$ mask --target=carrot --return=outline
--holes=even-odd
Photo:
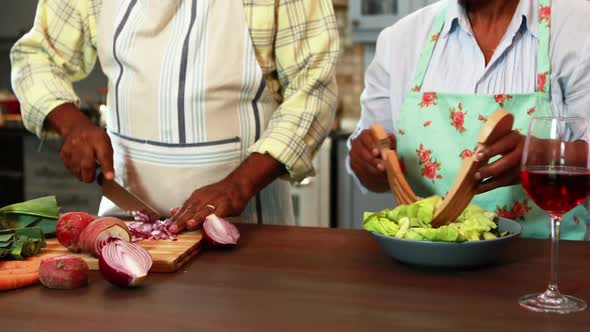
[[[41,259],[37,257],[30,257],[24,260],[12,261],[0,261],[0,291],[9,290],[32,285],[38,282],[39,278],[39,268]]]
[[[40,258],[33,257],[29,257],[28,259],[22,260],[0,261],[0,271],[5,270],[6,270],[35,267],[38,269],[40,265]]]
[[[39,275],[38,272],[28,272],[30,273],[17,274],[11,275],[13,274],[7,274],[9,275],[4,274],[0,275],[0,291],[10,290],[32,285],[37,283],[39,279]]]
[[[39,266],[29,266],[27,267],[17,268],[0,270],[0,276],[8,275],[23,274],[31,273],[40,271],[39,270]]]

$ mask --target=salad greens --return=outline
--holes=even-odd
[[[404,239],[423,241],[460,242],[492,239],[505,236],[509,232],[500,232],[497,225],[494,221],[495,214],[471,203],[453,223],[433,229],[431,225],[435,211],[442,204],[442,197],[435,195],[408,205],[400,205],[393,209],[386,209],[379,212],[365,212],[363,224],[364,229],[384,235]]]

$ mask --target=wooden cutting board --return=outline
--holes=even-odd
[[[175,272],[191,259],[197,255],[200,251],[202,238],[201,231],[194,231],[192,232],[186,232],[178,236],[177,241],[165,240],[160,240],[156,241],[148,240],[144,240],[137,243],[147,250],[151,255],[153,259],[153,265],[150,272]],[[47,239],[47,248],[44,248],[41,257],[45,257],[65,255],[73,255],[81,257],[88,263],[90,270],[98,270],[98,259],[84,253],[77,254],[70,252],[55,239]]]

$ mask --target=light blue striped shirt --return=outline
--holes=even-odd
[[[473,35],[467,14],[457,0],[450,0],[444,29],[437,44],[422,87],[422,91],[431,91],[472,94],[529,93],[534,91],[536,86],[537,33],[538,0],[521,0],[513,18],[491,61],[486,67],[484,56]],[[397,119],[413,79],[420,54],[434,21],[444,4],[444,0],[410,14],[382,32],[377,43],[376,54],[365,75],[365,89],[361,97],[362,113],[358,127],[351,139],[363,130],[378,122],[384,125],[388,132],[395,132]],[[551,80],[553,112],[561,115],[590,117],[590,0],[552,0],[551,60],[552,69]],[[347,159],[347,169],[352,173]]]

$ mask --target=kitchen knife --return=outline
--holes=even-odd
[[[158,212],[148,204],[113,180],[109,180],[105,179],[101,169],[97,167],[97,172],[96,179],[98,184],[102,186],[103,195],[123,210],[127,212],[136,211],[140,211],[147,214],[151,220],[157,220],[160,216]]]

